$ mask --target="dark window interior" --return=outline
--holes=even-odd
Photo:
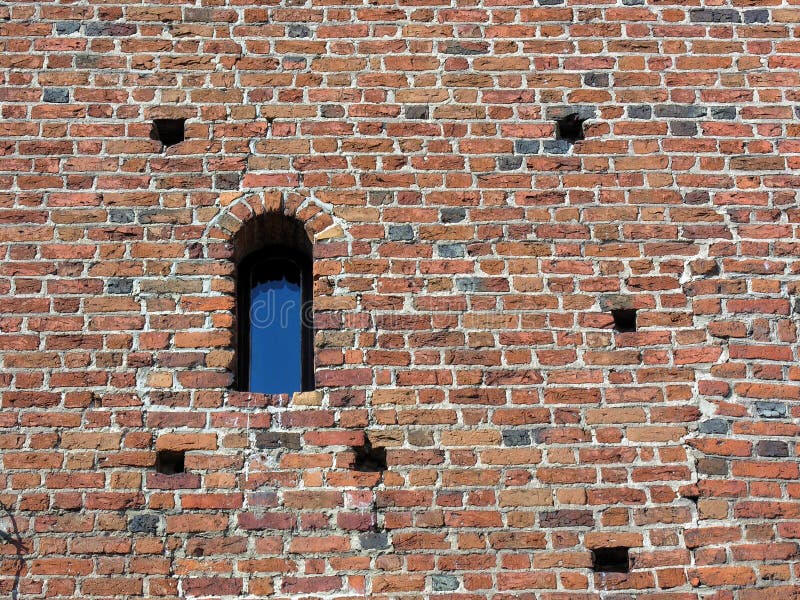
[[[153,122],[153,131],[151,137],[160,141],[166,148],[184,141],[185,137],[185,123],[186,119],[155,119]]]
[[[625,547],[609,547],[607,548],[597,548],[593,550],[593,570],[596,572],[615,572],[626,573],[630,571],[629,554],[629,548]]]
[[[614,321],[614,327],[617,331],[624,332],[635,332],[637,323],[636,318],[636,309],[615,309],[611,311]]]
[[[156,460],[156,471],[162,474],[171,475],[185,472],[185,453],[182,451],[162,451],[157,451]]]
[[[238,389],[245,391],[273,394],[290,393],[313,389],[313,315],[311,299],[311,261],[298,252],[282,247],[267,247],[249,255],[239,264],[238,283],[239,328],[238,353]]]

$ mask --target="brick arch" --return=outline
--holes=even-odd
[[[276,213],[295,219],[302,224],[311,242],[326,239],[347,238],[347,222],[333,215],[330,207],[310,194],[295,191],[271,190],[250,192],[231,192],[222,194],[216,207],[219,211],[208,221],[204,234],[204,239],[215,240],[232,240],[246,222],[263,214]]]

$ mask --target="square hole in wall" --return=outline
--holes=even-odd
[[[182,473],[185,471],[185,452],[181,451],[174,451],[162,450],[157,452],[156,459],[156,471],[161,474],[170,475]]]
[[[624,332],[632,332],[636,331],[637,321],[637,313],[636,309],[614,309],[611,311],[614,322],[614,327],[617,331]]]
[[[166,148],[184,141],[185,137],[185,125],[186,119],[154,119],[153,124],[153,128],[151,134],[151,139],[155,139],[160,141]]]
[[[363,446],[358,446],[352,448],[355,453],[355,459],[353,465],[353,470],[361,472],[381,472],[387,470],[386,447],[373,447],[367,438]]]
[[[630,570],[629,551],[629,547],[609,547],[605,548],[595,548],[592,553],[593,570],[596,572],[609,572],[628,573]]]
[[[577,113],[572,113],[561,118],[556,121],[556,139],[560,140],[564,140],[570,143],[585,139],[584,132],[584,123],[587,119],[583,118]]]

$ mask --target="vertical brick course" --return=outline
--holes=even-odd
[[[797,344],[800,164],[798,7],[787,1],[739,2],[540,0],[532,2],[149,2],[15,0],[0,6],[0,461],[0,596],[12,598],[234,598],[580,600],[749,600],[798,597],[800,381]],[[236,241],[245,223],[270,212],[299,220],[314,245],[317,390],[288,397],[233,392]],[[630,572],[593,573],[593,549],[629,547]],[[184,141],[165,149],[153,133],[153,119],[186,119]],[[556,120],[574,114],[585,120],[583,141],[556,140]],[[357,457],[366,444],[386,450],[386,471],[357,468]],[[185,452],[185,473],[155,472],[156,451]],[[637,309],[636,331],[615,331],[611,310]]]

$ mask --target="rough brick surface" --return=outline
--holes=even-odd
[[[797,335],[800,240],[800,123],[800,9],[793,0],[590,0],[357,2],[224,0],[12,1],[0,4],[0,361],[1,596],[13,598],[344,598],[480,600],[754,600],[800,598],[797,541],[800,537],[800,376]],[[276,211],[298,219],[315,243],[316,390],[288,398],[230,391],[235,361],[233,240],[245,222]],[[629,547],[630,573],[592,573],[592,549]],[[186,119],[186,140],[164,150],[152,135],[153,118]],[[386,449],[386,472],[356,470],[354,446],[365,441]],[[583,141],[557,140],[555,120],[573,114],[586,119]],[[156,473],[156,451],[185,451],[185,474]],[[637,308],[637,331],[616,332],[610,310]]]

